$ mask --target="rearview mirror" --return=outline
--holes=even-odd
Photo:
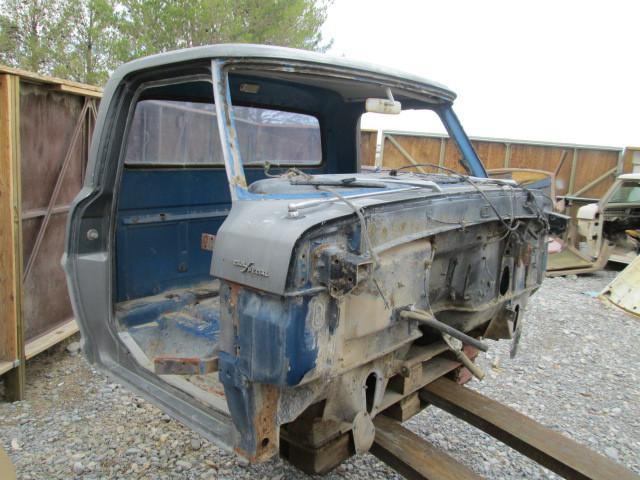
[[[397,101],[393,100],[378,98],[366,98],[365,108],[367,112],[375,113],[388,114],[392,114],[396,115],[401,113],[401,103]]]
[[[402,109],[400,101],[395,101],[392,93],[390,88],[386,88],[387,98],[367,98],[365,104],[365,108],[367,112],[385,114],[400,114]]]

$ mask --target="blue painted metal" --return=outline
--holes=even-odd
[[[442,120],[448,133],[454,140],[458,146],[463,156],[463,158],[469,168],[472,176],[486,178],[487,174],[483,165],[466,134],[462,126],[450,105],[447,106],[439,110],[438,113]]]
[[[188,292],[181,295],[175,295],[152,299],[143,299],[130,303],[124,307],[121,306],[118,315],[120,324],[126,327],[130,327],[145,324],[156,319],[165,314],[178,311],[195,300],[195,294]]]
[[[224,70],[224,62],[221,60],[213,60],[211,65],[213,81],[213,87],[218,129],[221,141],[221,145],[230,191],[232,202],[237,199],[239,193],[247,190],[247,182],[245,176],[243,167],[232,105],[231,96],[227,74]]]
[[[231,207],[231,203],[226,172],[221,168],[187,168],[183,169],[151,168],[128,168],[123,172],[119,204],[116,243],[117,301],[123,301],[157,294],[168,289],[193,285],[210,279],[211,252],[200,249],[202,233],[216,234]],[[247,168],[247,177],[251,182],[265,178],[264,170],[260,168]],[[325,166],[303,169],[309,173],[324,173]],[[255,198],[266,197],[245,192]]]
[[[219,323],[219,313],[218,309],[209,308],[196,305],[187,312],[179,312],[175,314],[162,315],[157,321],[160,330],[166,329],[169,325],[174,326],[193,337],[194,341],[201,340],[206,340],[212,344],[217,342],[220,328]]]
[[[234,348],[230,349],[233,353],[222,350],[219,354],[219,377],[225,388],[225,395],[234,423],[240,434],[240,448],[247,452],[255,451],[256,427],[254,423],[256,412],[262,408],[261,392],[265,385],[290,386],[297,385],[306,373],[315,367],[318,347],[315,334],[307,327],[308,297],[289,298],[276,296],[240,287],[234,297],[236,308],[231,307],[231,287],[224,282],[221,288],[221,321],[228,329],[232,323],[231,316],[237,316],[237,329],[233,338]]]
[[[307,331],[305,322],[308,308],[308,298],[287,298],[266,294],[242,288],[238,294],[236,311],[238,318],[238,328],[235,340],[239,352],[237,356],[239,368],[246,377],[255,382],[280,385],[296,385],[306,373],[315,366],[317,347],[315,339],[309,340],[311,333]]]

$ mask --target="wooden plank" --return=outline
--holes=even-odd
[[[58,327],[46,333],[28,341],[25,346],[25,356],[27,360],[31,358],[76,333],[79,331],[78,326],[75,319],[71,319]]]
[[[376,431],[374,444],[371,449],[371,453],[400,473],[408,479],[451,480],[481,479],[481,477],[459,462],[434,446],[421,437],[406,429],[398,422],[379,414],[374,421]]]
[[[87,97],[98,98],[98,99],[102,97],[102,91],[96,91],[92,90],[82,87],[76,87],[76,86],[60,84],[55,86],[54,89],[63,92]]]
[[[420,400],[418,392],[415,392],[404,398],[399,402],[393,405],[384,411],[382,414],[397,421],[404,422],[408,420],[418,413],[424,408]]]
[[[411,163],[405,165],[411,165],[411,164],[415,165],[417,170],[422,173],[427,173],[412,156],[398,143],[392,135],[386,135],[385,139],[390,141],[393,146],[399,151],[404,158]],[[430,163],[429,161],[424,163]]]
[[[285,431],[282,430],[280,440],[280,455],[297,468],[310,475],[325,475],[353,455],[354,451],[349,432],[342,434],[323,445],[318,448],[313,448],[289,438]]]
[[[4,480],[16,480],[15,468],[12,463],[9,457],[0,445],[0,477]]]
[[[7,372],[11,370],[16,366],[14,362],[2,361],[0,361],[0,375],[2,375]]]
[[[361,130],[360,137],[360,162],[361,166],[375,166],[375,162],[377,138],[377,130]]]
[[[627,146],[624,151],[622,163],[622,173],[632,173],[634,168],[634,158],[635,160],[635,164],[640,165],[640,147]]]
[[[426,386],[420,393],[421,398],[477,427],[565,478],[599,480],[638,480],[640,477],[609,459],[542,425],[512,409],[447,379],[441,378]]]
[[[40,74],[17,68],[9,67],[4,65],[0,65],[0,73],[11,74],[31,83],[46,84],[53,85],[54,88],[74,94],[99,98],[102,96],[102,88],[96,86],[49,76]]]
[[[595,198],[599,198],[603,196],[615,180],[618,168],[619,152],[611,151],[585,150],[580,150],[579,154],[579,158],[572,195]],[[607,175],[608,172],[612,172],[611,174]]]
[[[22,210],[22,220],[28,220],[36,218],[45,216],[47,212],[47,208],[39,208],[41,209]],[[60,205],[53,208],[51,212],[53,214],[68,213],[70,209],[70,205]]]
[[[396,168],[416,163],[426,163],[439,164],[440,160],[442,147],[440,138],[416,137],[405,135],[399,135],[385,134],[383,137],[383,153],[382,157],[383,161],[382,166],[385,168]],[[416,170],[420,171],[434,171],[434,168],[425,168]],[[448,145],[446,145],[446,151],[450,150]],[[407,169],[408,172],[414,169]]]
[[[596,194],[593,192],[586,194],[597,185],[601,183],[608,178],[611,180],[607,183],[610,186],[615,179],[617,175],[616,174],[617,166],[614,166],[595,179],[591,180],[588,184],[582,187],[573,193],[573,196],[579,197],[584,196],[588,197]],[[597,196],[603,195],[609,187],[607,187],[603,193],[600,186],[600,192]]]
[[[614,147],[566,144],[549,142],[532,142],[522,140],[470,137],[471,142],[486,168],[491,169],[504,168],[504,164],[514,168],[524,168],[556,172],[556,189],[558,195],[564,195],[585,187],[605,173],[618,165],[622,149]],[[407,155],[417,162],[435,163],[465,173],[458,162],[462,155],[453,141],[445,136],[438,134],[426,134],[407,132],[390,131],[383,131],[387,139],[392,137],[395,142],[389,141],[384,143],[382,152],[383,168],[394,168],[407,164]],[[613,177],[605,177],[591,185],[588,191],[590,197],[600,197],[612,183]],[[625,169],[629,168],[630,156],[626,154]],[[396,144],[400,145],[403,151],[396,148]]]
[[[15,251],[13,243],[13,188],[12,181],[13,149],[11,131],[12,127],[10,113],[10,77],[6,75],[0,75],[0,172],[0,221],[0,272],[2,272],[2,281],[0,285],[0,304],[4,307],[0,315],[0,360],[15,360],[17,355],[15,332],[14,277],[15,279],[14,260]]]
[[[22,304],[22,243],[20,179],[19,94],[19,77],[7,74],[0,74],[0,173],[0,238],[0,271],[3,277],[0,286],[0,360],[11,362],[18,362],[17,367],[8,371],[5,377],[6,395],[9,400],[21,400],[24,396],[25,374],[25,362],[23,345]]]
[[[378,410],[382,411],[388,408],[394,404],[400,401],[409,394],[416,391],[424,386],[461,366],[459,362],[442,357],[437,357],[423,363],[422,368],[422,377],[414,382],[414,388],[406,390],[406,393],[397,392],[390,388],[385,391]]]

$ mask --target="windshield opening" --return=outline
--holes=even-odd
[[[377,169],[390,170],[401,168],[406,172],[427,173],[446,173],[449,169],[464,174],[471,173],[458,146],[449,136],[441,118],[436,111],[429,109],[407,109],[396,115],[389,115],[366,113],[361,116],[361,127],[364,132],[361,139],[360,158],[363,170]]]
[[[486,172],[451,107],[450,99],[433,87],[367,73],[326,70],[322,66],[314,65],[249,64],[227,63],[223,60],[212,60],[212,77],[218,127],[222,141],[222,151],[233,200],[255,193],[262,190],[249,188],[244,168],[266,160],[270,165],[283,166],[282,157],[261,159],[258,151],[248,151],[242,145],[241,124],[246,120],[235,110],[237,106],[249,106],[292,112],[321,119],[314,141],[296,145],[291,139],[292,131],[304,138],[311,125],[311,121],[298,122],[294,130],[291,115],[279,115],[267,128],[281,129],[287,146],[295,150],[304,147],[307,154],[314,151],[308,147],[320,146],[322,168],[313,173],[357,173],[361,168],[359,154],[361,117],[369,105],[377,105],[389,98],[405,110],[425,110],[436,116],[455,144],[449,149],[453,158],[451,166],[471,175],[486,177]],[[417,163],[432,163],[432,161],[419,161],[405,154],[405,160],[399,167],[411,167]],[[265,172],[266,176],[283,175],[289,172]],[[436,164],[436,169],[451,172],[451,168]],[[416,166],[417,171],[426,172],[421,166]],[[288,128],[283,128],[283,116]],[[302,165],[315,165],[310,162]]]
[[[640,183],[636,182],[628,181],[624,181],[613,194],[609,202],[610,203],[618,204],[623,203],[631,203],[640,204]]]

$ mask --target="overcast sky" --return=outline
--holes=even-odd
[[[334,0],[324,28],[324,36],[335,40],[329,53],[389,66],[420,75],[444,84],[457,92],[456,110],[469,135],[619,146],[640,145],[640,3],[635,0],[578,1],[548,0],[524,1],[472,1]],[[389,127],[432,131],[416,115],[400,121],[386,116]]]

